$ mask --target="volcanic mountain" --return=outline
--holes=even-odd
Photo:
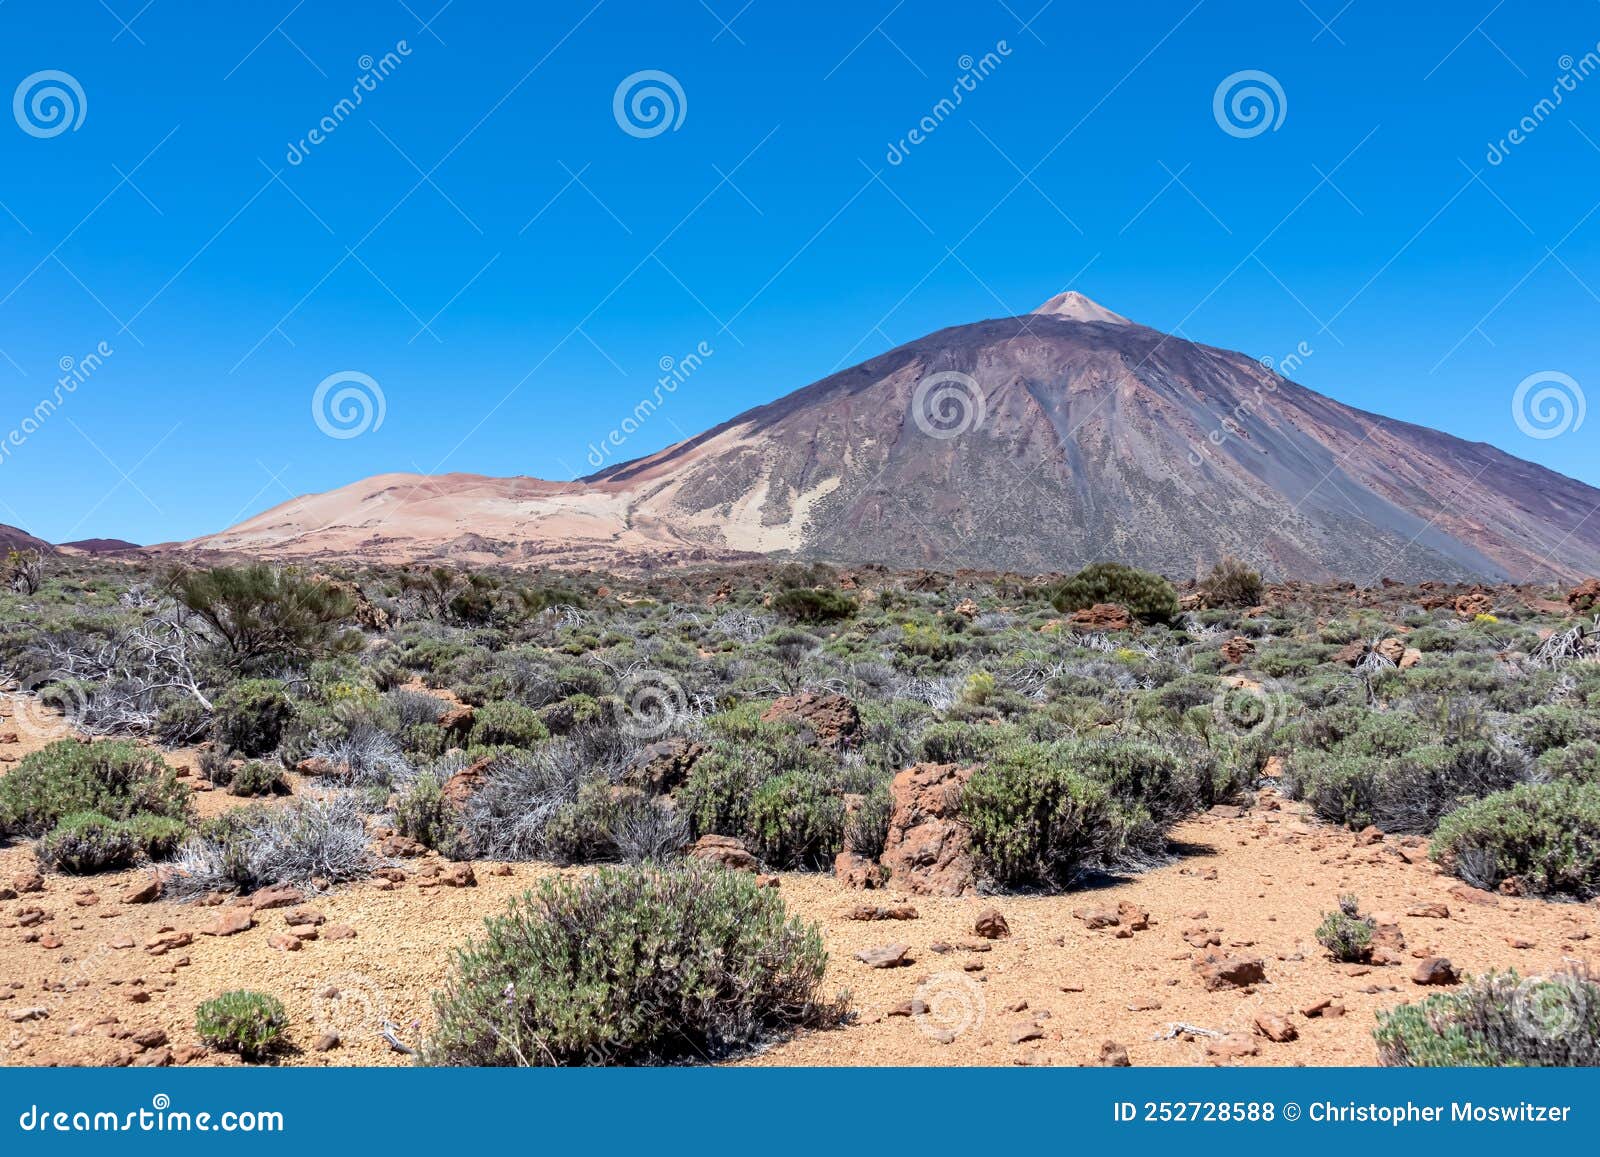
[[[0,556],[14,550],[27,552],[36,551],[45,554],[54,554],[54,548],[49,544],[24,531],[12,526],[0,524]]]
[[[457,558],[463,561],[614,563],[631,558],[684,559],[771,555],[916,566],[1058,571],[1109,558],[1184,577],[1230,553],[1276,577],[1355,580],[1579,577],[1600,571],[1600,491],[1494,448],[1351,408],[1296,384],[1244,354],[1193,343],[1135,323],[1075,293],[1064,293],[1029,314],[945,329],[910,342],[654,454],[570,483],[460,475],[388,475],[295,500],[186,547],[285,557]]]

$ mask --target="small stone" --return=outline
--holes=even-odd
[[[1288,1043],[1298,1038],[1298,1030],[1288,1019],[1280,1015],[1264,1011],[1257,1014],[1254,1020],[1254,1030],[1274,1043]]]
[[[253,928],[255,923],[252,911],[248,908],[239,907],[223,910],[219,915],[217,921],[211,928],[204,930],[205,934],[218,937],[225,937],[240,934]]]
[[[846,914],[846,919],[861,922],[888,921],[909,921],[918,919],[918,910],[908,905],[890,907],[875,905],[859,905]]]
[[[1259,1046],[1252,1037],[1239,1033],[1231,1033],[1219,1038],[1209,1040],[1206,1046],[1206,1057],[1219,1062],[1229,1062],[1259,1055]]]
[[[313,1051],[323,1053],[329,1052],[340,1047],[342,1042],[339,1033],[330,1031],[323,1034],[312,1044]]]
[[[444,886],[454,888],[476,887],[478,883],[471,864],[451,864],[440,874],[439,879]]]
[[[1033,1022],[1022,1022],[1012,1027],[1009,1033],[1009,1038],[1013,1046],[1044,1039],[1045,1035],[1043,1028]]]
[[[301,892],[292,888],[272,887],[259,890],[248,898],[249,906],[257,911],[294,907],[302,903],[305,898]]]
[[[168,1043],[167,1033],[159,1027],[150,1027],[133,1032],[129,1039],[141,1048],[158,1048]]]
[[[909,957],[910,947],[902,944],[893,944],[887,946],[865,950],[856,954],[857,959],[874,969],[891,969],[909,966],[913,962]]]
[[[37,873],[24,873],[13,878],[13,887],[18,894],[41,893],[44,889],[44,879]]]
[[[321,931],[324,941],[350,940],[356,938],[357,933],[353,927],[343,924],[326,925]]]
[[[160,880],[153,875],[146,877],[140,881],[127,887],[122,894],[121,898],[124,903],[133,904],[142,904],[154,902],[161,896],[162,886]]]
[[[1438,957],[1429,957],[1418,964],[1412,976],[1413,982],[1420,986],[1449,986],[1459,983],[1460,978],[1449,959]]]
[[[300,951],[303,942],[290,932],[279,932],[271,935],[268,940],[269,946],[279,951],[288,952]]]
[[[1208,991],[1217,991],[1229,988],[1241,988],[1264,982],[1266,978],[1263,960],[1253,958],[1241,958],[1221,956],[1213,952],[1209,952],[1192,965]]]
[[[1097,1067],[1131,1067],[1131,1061],[1125,1047],[1114,1041],[1107,1040],[1101,1045],[1096,1059],[1094,1063]]]
[[[975,931],[979,936],[989,940],[996,940],[1009,937],[1011,932],[1005,917],[997,909],[989,908],[980,913],[975,922]]]

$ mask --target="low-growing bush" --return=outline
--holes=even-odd
[[[1363,963],[1371,958],[1376,924],[1372,919],[1361,915],[1358,898],[1352,895],[1341,897],[1338,910],[1326,914],[1315,935],[1319,943],[1330,952],[1334,960],[1345,963]]]
[[[351,651],[360,647],[361,633],[346,628],[357,607],[350,593],[331,583],[306,578],[295,569],[256,565],[184,571],[172,577],[171,587],[176,598],[209,626],[229,664],[239,668],[274,660],[300,663],[325,655]]]
[[[368,875],[374,866],[363,815],[357,800],[347,793],[327,799],[301,799],[276,808],[258,804],[228,812],[201,825],[193,837],[179,847],[169,890],[180,896],[231,890],[247,892],[278,884],[342,883]]]
[[[29,755],[0,780],[0,833],[39,837],[56,826],[65,816],[90,812],[114,820],[125,820],[144,813],[181,820],[187,810],[189,793],[159,754],[124,741],[89,744],[63,739]]]
[[[969,779],[960,799],[961,815],[971,828],[974,854],[990,880],[1006,887],[1068,888],[1086,871],[1148,866],[1166,852],[1166,835],[1171,826],[1200,806],[1205,788],[1198,771],[1167,750],[1145,742],[1077,740],[1047,745],[1023,743],[999,753]]]
[[[1347,741],[1332,752],[1300,751],[1290,761],[1284,787],[1292,797],[1308,802],[1322,819],[1358,829],[1372,824],[1387,832],[1423,834],[1431,833],[1443,817],[1465,804],[1513,787],[1527,778],[1530,769],[1522,756],[1484,740],[1428,744],[1400,754],[1358,754],[1362,739],[1373,735],[1363,731],[1354,742]]]
[[[550,738],[550,732],[534,709],[513,701],[494,701],[477,708],[469,741],[473,746],[502,746],[531,748]]]
[[[795,621],[813,623],[839,621],[850,617],[856,613],[858,606],[854,599],[840,591],[827,589],[795,588],[782,591],[772,599],[773,610]]]
[[[245,1060],[253,1062],[264,1060],[287,1045],[285,1035],[289,1022],[288,1014],[279,999],[263,993],[240,990],[229,992],[200,1004],[196,1011],[196,1031],[203,1043],[220,1051],[235,1053]]]
[[[1085,609],[1097,604],[1116,604],[1124,607],[1136,618],[1146,622],[1168,622],[1178,613],[1178,598],[1172,585],[1160,576],[1117,563],[1103,562],[1089,565],[1056,589],[1051,600],[1056,609],[1064,613]]]
[[[456,952],[444,989],[435,999],[437,1028],[423,1051],[427,1063],[452,1066],[635,1065],[724,1058],[773,1034],[837,1018],[839,1011],[819,996],[827,959],[819,931],[790,918],[778,893],[758,886],[753,876],[710,867],[671,869],[605,869],[581,879],[547,881],[487,923],[484,938]]]
[[[276,752],[295,710],[284,685],[277,680],[253,679],[235,683],[217,696],[212,726],[213,737],[226,749],[236,751],[247,758],[255,758]]]
[[[394,811],[396,829],[402,834],[449,857],[455,857],[462,849],[462,833],[457,813],[446,798],[439,778],[434,772],[423,772],[398,795]]]
[[[41,864],[64,873],[80,875],[125,869],[137,862],[142,850],[136,835],[122,822],[93,813],[75,813],[64,818],[38,842],[36,854]]]
[[[765,780],[751,798],[748,825],[753,842],[752,849],[769,865],[780,868],[820,868],[830,863],[842,847],[844,832],[844,808],[842,795],[828,779],[801,771],[794,771]]]
[[[1565,893],[1587,898],[1600,893],[1600,783],[1560,780],[1548,783],[1522,785],[1466,805],[1443,819],[1432,841],[1432,855],[1466,881],[1480,888],[1493,889],[1512,876],[1530,893]]]
[[[1262,599],[1264,586],[1261,575],[1237,558],[1225,557],[1200,581],[1200,591],[1206,606],[1214,608],[1244,608],[1258,605]]]
[[[230,795],[243,798],[289,794],[290,788],[280,768],[261,761],[249,761],[234,771],[227,787]]]
[[[1514,971],[1475,978],[1458,990],[1380,1012],[1374,1035],[1381,1065],[1396,1067],[1600,1067],[1600,988],[1586,971],[1573,970],[1545,977],[1522,978]]]

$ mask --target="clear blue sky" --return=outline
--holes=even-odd
[[[1345,402],[1491,444],[1600,484],[1600,415],[1558,438],[1532,439],[1511,421],[1511,394],[1530,373],[1559,370],[1594,392],[1600,376],[1600,75],[1575,83],[1555,109],[1533,110],[1600,39],[1600,3],[1380,2],[1373,0],[1076,4],[1064,0],[568,2],[71,0],[0,0],[0,98],[44,69],[69,73],[85,97],[77,129],[36,137],[0,108],[0,441],[55,391],[59,363],[110,346],[103,364],[0,460],[0,519],[56,541],[95,535],[154,542],[214,531],[287,498],[393,469],[566,477],[589,472],[588,450],[655,388],[659,363],[706,345],[715,351],[625,449],[641,455],[937,327],[1025,311],[1070,286],[1148,325],[1262,357],[1313,349],[1293,377]],[[384,423],[356,438],[328,438],[311,418],[317,384],[341,370],[368,374],[384,392]],[[1212,109],[1218,83],[1242,69],[1270,73],[1286,98],[1282,124],[1249,138],[1222,131]],[[620,81],[644,69],[670,73],[684,93],[681,124],[651,137],[623,131],[612,105]],[[386,52],[397,62],[352,111],[333,111]],[[989,52],[995,60],[953,111],[934,112],[941,99]],[[1495,165],[1485,153],[1528,115],[1538,124]],[[886,154],[928,115],[938,124],[895,165]],[[287,154],[329,115],[337,126],[292,165]]]

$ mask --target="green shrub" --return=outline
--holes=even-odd
[[[711,867],[675,869],[604,869],[580,879],[548,880],[487,923],[484,939],[456,952],[444,989],[435,999],[437,1029],[423,1051],[427,1063],[454,1066],[583,1065],[641,1065],[685,1059],[715,1060],[752,1046],[769,1035],[837,1016],[818,996],[828,959],[817,928],[790,919],[778,892],[759,887],[752,876]]]
[[[261,761],[249,761],[230,773],[227,789],[230,795],[246,798],[273,795],[285,795],[290,793],[290,787],[280,768]]]
[[[1596,730],[1594,717],[1564,706],[1551,704],[1535,707],[1521,714],[1516,721],[1519,741],[1536,756],[1581,740],[1593,740]]]
[[[1581,740],[1566,746],[1547,751],[1536,760],[1535,766],[1539,779],[1571,779],[1587,783],[1600,782],[1600,744],[1592,740]]]
[[[769,865],[781,868],[819,868],[829,864],[842,848],[844,829],[844,807],[841,793],[822,777],[810,772],[794,771],[765,780],[751,797],[748,827],[753,840],[752,849]]]
[[[462,833],[456,812],[445,797],[440,779],[432,772],[423,772],[398,797],[394,811],[397,831],[449,857],[454,857],[461,849]]]
[[[1315,933],[1317,939],[1330,953],[1335,961],[1346,963],[1361,963],[1370,960],[1376,924],[1373,920],[1360,914],[1358,898],[1352,895],[1341,897],[1338,911],[1326,913],[1323,921]]]
[[[270,679],[252,679],[233,684],[216,697],[212,736],[227,750],[236,751],[247,758],[255,758],[273,753],[279,747],[295,709],[283,683]]]
[[[361,647],[361,632],[345,629],[356,608],[353,596],[333,584],[306,579],[295,569],[256,565],[184,571],[174,576],[171,585],[176,598],[211,627],[229,664],[236,667],[255,665],[272,659],[301,664],[325,655],[352,651]]]
[[[1259,605],[1262,599],[1264,587],[1261,575],[1236,558],[1225,557],[1200,581],[1200,589],[1205,605],[1214,608],[1245,608]]]
[[[196,1011],[196,1030],[203,1043],[221,1051],[235,1053],[250,1062],[264,1060],[287,1045],[285,1034],[289,1021],[285,1008],[277,998],[263,993],[239,990],[229,992],[200,1004]]]
[[[1475,978],[1458,990],[1379,1012],[1374,1035],[1381,1065],[1395,1067],[1600,1067],[1600,988],[1585,971],[1574,970],[1547,977],[1520,978],[1515,971]]]
[[[1008,728],[965,723],[941,722],[932,725],[923,732],[918,747],[919,761],[946,764],[972,764],[987,758],[1009,739],[1014,738],[1014,731]]]
[[[82,875],[129,868],[138,860],[141,850],[137,836],[122,822],[93,813],[77,813],[65,817],[38,842],[36,853],[40,863],[63,873]]]
[[[962,794],[959,810],[971,829],[974,854],[986,875],[1001,886],[1068,888],[1086,871],[1135,867],[1149,863],[1166,852],[1166,831],[1200,805],[1203,788],[1197,769],[1183,765],[1175,754],[1148,743],[1125,741],[1099,742],[1078,740],[1047,745],[1021,744],[999,753],[971,777]]]
[[[534,709],[517,702],[504,700],[487,703],[477,709],[469,741],[472,746],[505,746],[523,748],[531,748],[550,738],[550,732]]]
[[[828,622],[846,619],[857,613],[858,605],[853,598],[837,590],[823,589],[796,588],[783,591],[773,598],[772,608],[779,613],[799,622]]]
[[[1167,622],[1178,613],[1178,599],[1172,585],[1162,577],[1117,563],[1102,562],[1090,565],[1061,585],[1050,598],[1056,610],[1066,613],[1105,603],[1123,606],[1136,618],[1146,622]]]
[[[1291,758],[1284,785],[1291,797],[1308,802],[1322,819],[1358,829],[1373,824],[1387,832],[1426,834],[1432,832],[1444,816],[1470,802],[1512,787],[1527,777],[1528,767],[1519,756],[1483,740],[1427,744],[1399,755],[1386,752],[1386,744],[1367,744],[1378,733],[1364,730],[1331,752],[1299,751]]]
[[[1532,893],[1565,893],[1587,898],[1600,893],[1600,784],[1562,780],[1549,783],[1523,785],[1485,798],[1454,811],[1441,822],[1431,844],[1433,857],[1479,888],[1492,889],[1512,876]]]
[[[675,798],[679,810],[690,820],[694,835],[715,834],[743,837],[750,835],[752,801],[759,788],[769,780],[795,771],[823,782],[833,779],[836,769],[833,759],[823,753],[795,742],[793,724],[757,724],[747,729],[742,714],[738,720],[724,717],[723,728],[740,728],[749,739],[717,739],[694,765]]]
[[[43,835],[68,815],[91,812],[113,820],[124,820],[145,813],[181,820],[187,808],[188,792],[159,754],[124,741],[89,744],[63,739],[25,757],[12,771],[0,778],[0,834]]]

